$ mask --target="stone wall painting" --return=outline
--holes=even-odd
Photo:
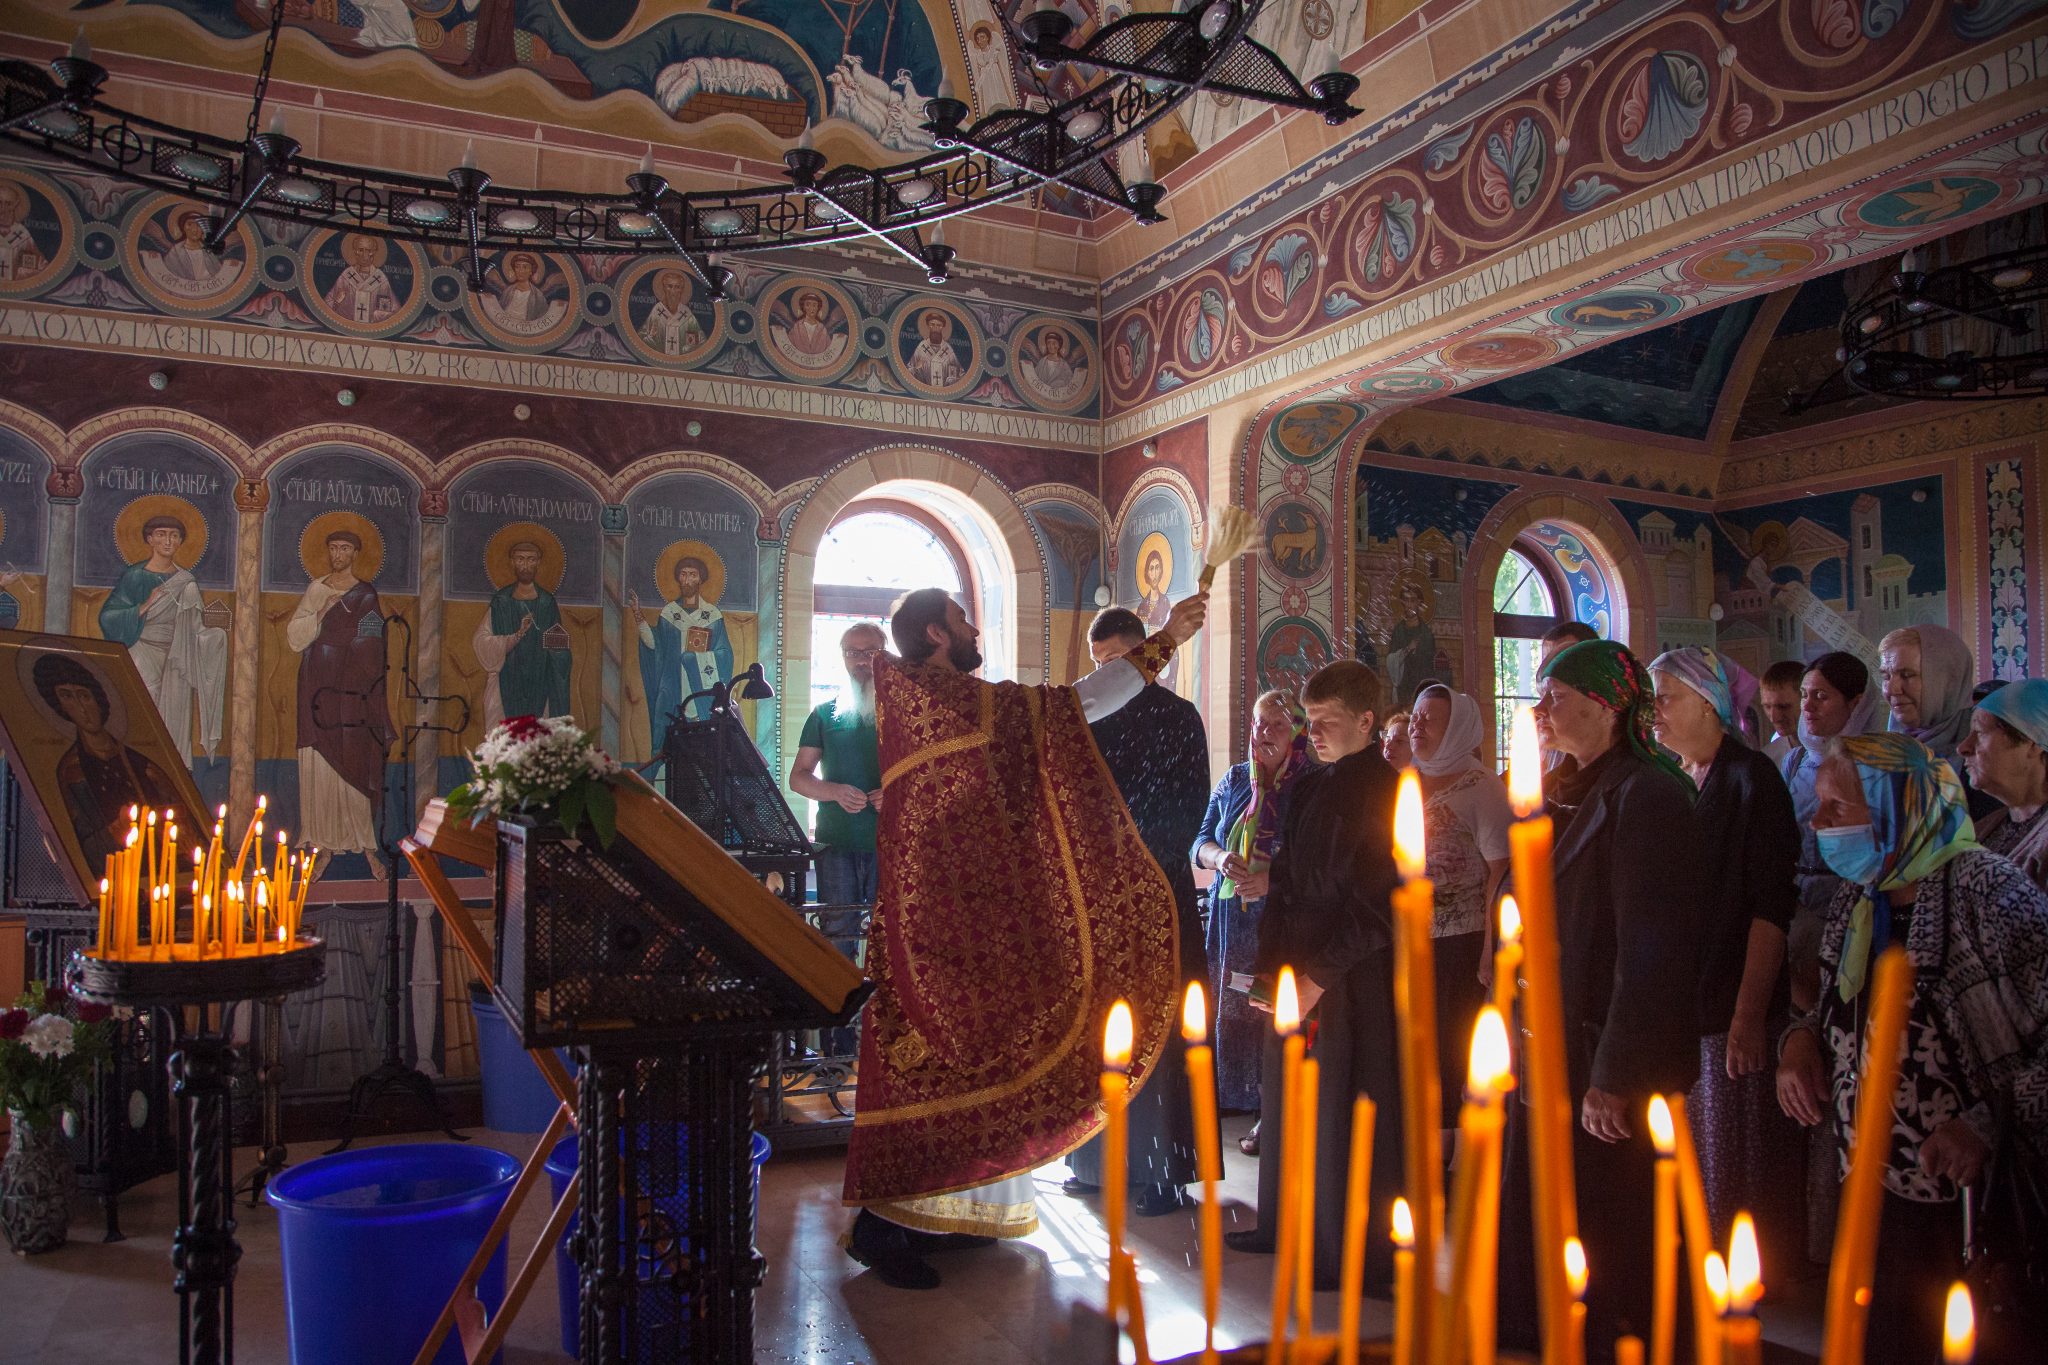
[[[1148,627],[1155,630],[1166,624],[1173,602],[1193,591],[1200,569],[1200,553],[1194,546],[1192,519],[1186,502],[1175,488],[1161,483],[1137,493],[1116,532],[1115,602],[1136,612]],[[1178,654],[1158,680],[1186,696],[1182,675],[1189,671],[1186,660]]]
[[[48,505],[45,487],[50,465],[43,450],[11,430],[0,426],[0,629],[39,629],[43,627],[47,557]]]
[[[1051,675],[1064,682],[1089,670],[1085,631],[1098,607],[1096,595],[1104,583],[1103,566],[1104,531],[1088,510],[1071,502],[1049,499],[1031,502],[1027,509],[1046,548],[1053,626]]]
[[[31,293],[65,273],[71,265],[77,239],[76,220],[66,196],[42,176],[24,171],[0,173],[0,297],[13,297]]]

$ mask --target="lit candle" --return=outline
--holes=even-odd
[[[1418,777],[1412,769],[1402,772],[1395,808],[1393,851],[1404,884],[1393,893],[1396,1007],[1401,1041],[1405,1182],[1413,1201],[1417,1261],[1424,1271],[1418,1286],[1425,1299],[1415,1318],[1418,1358],[1435,1359],[1436,1275],[1443,1224],[1441,1129],[1442,1109],[1436,1018],[1432,928],[1434,915],[1433,885],[1426,876],[1423,806]]]
[[[1615,1365],[1644,1365],[1644,1344],[1640,1338],[1630,1335],[1624,1335],[1615,1341]]]
[[[1103,1201],[1112,1272],[1109,1283],[1109,1314],[1113,1322],[1119,1320],[1123,1287],[1114,1269],[1123,1248],[1127,1154],[1127,1120],[1125,1110],[1134,1037],[1133,1017],[1129,1005],[1120,999],[1112,1005],[1105,1025],[1101,1093],[1105,1116]]]
[[[1481,1225],[1495,1199],[1490,1191],[1498,1188],[1500,1142],[1504,1118],[1502,1082],[1508,1071],[1508,1041],[1500,1014],[1490,1004],[1479,1012],[1469,1049],[1466,1093],[1459,1117],[1458,1171],[1447,1231],[1451,1250],[1450,1277],[1435,1305],[1437,1320],[1430,1344],[1433,1359],[1446,1364],[1466,1358],[1461,1334],[1481,1310],[1478,1299],[1485,1299],[1485,1317],[1491,1322],[1494,1278],[1493,1267],[1482,1262],[1484,1241]]]
[[[1415,1365],[1414,1321],[1416,1310],[1414,1275],[1414,1225],[1410,1206],[1405,1197],[1397,1197],[1393,1203],[1391,1217],[1391,1234],[1395,1247],[1395,1320],[1394,1357],[1395,1365]]]
[[[242,880],[253,841],[261,836],[263,815],[267,808],[267,795],[259,795],[254,818],[246,828],[234,864],[228,875],[228,880],[238,882]]]
[[[1725,1260],[1718,1251],[1710,1251],[1702,1260],[1703,1275],[1708,1287],[1710,1319],[1718,1324],[1727,1310],[1729,1301],[1728,1278]]]
[[[1279,970],[1274,997],[1274,1028],[1283,1038],[1282,1116],[1283,1130],[1279,1137],[1281,1168],[1278,1219],[1267,1365],[1281,1365],[1294,1260],[1298,1250],[1297,1216],[1301,1206],[1297,1188],[1301,1174],[1292,1158],[1297,1149],[1293,1133],[1305,1044],[1301,1033],[1298,990],[1292,966],[1284,966]]]
[[[279,829],[276,840],[276,850],[271,877],[273,892],[278,899],[280,910],[288,901],[287,862],[288,854],[288,833]]]
[[[101,878],[99,885],[99,909],[97,942],[98,956],[104,959],[113,957],[113,904],[111,885],[114,857],[110,854],[106,860],[108,875]]]
[[[1306,1056],[1301,1066],[1298,1097],[1292,1116],[1295,1158],[1300,1174],[1295,1186],[1299,1205],[1296,1216],[1297,1251],[1294,1273],[1297,1342],[1305,1343],[1313,1336],[1313,1289],[1316,1173],[1319,1090],[1319,1061]]]
[[[220,906],[225,926],[222,938],[224,958],[240,957],[243,936],[244,908],[242,897],[242,887],[239,882],[229,881],[224,888],[225,897]]]
[[[1588,1265],[1582,1241],[1576,1235],[1565,1239],[1562,1261],[1563,1276],[1570,1299],[1568,1319],[1566,1365],[1584,1365],[1587,1309],[1584,1301],[1588,1282]]]
[[[199,956],[203,959],[216,953],[220,947],[214,923],[214,906],[211,895],[202,890],[195,898],[196,914],[195,941]]]
[[[1502,895],[1498,909],[1498,938],[1495,956],[1492,1001],[1506,1023],[1513,1020],[1513,1005],[1516,993],[1516,978],[1522,963],[1522,920],[1517,902],[1512,895]]]
[[[1144,1311],[1134,1256],[1127,1250],[1117,1254],[1115,1263],[1120,1269],[1123,1285],[1121,1301],[1125,1306],[1127,1318],[1126,1331],[1133,1345],[1135,1365],[1153,1365],[1148,1350]]]
[[[1704,1365],[1717,1365],[1721,1358],[1721,1336],[1704,1272],[1705,1256],[1714,1250],[1702,1174],[1683,1096],[1667,1096],[1667,1106],[1672,1117],[1678,1199],[1693,1308],[1693,1324],[1695,1331],[1695,1358]]]
[[[1973,1302],[1967,1286],[1960,1280],[1951,1285],[1947,1295],[1944,1318],[1943,1345],[1943,1365],[1971,1365],[1975,1349],[1975,1324]]]
[[[141,858],[141,882],[148,888],[152,956],[157,948],[156,925],[156,890],[160,880],[160,867],[158,859],[158,814],[154,809],[146,811]]]
[[[1865,1027],[1865,1064],[1858,1088],[1855,1136],[1849,1172],[1842,1183],[1836,1235],[1831,1262],[1822,1357],[1823,1365],[1857,1365],[1864,1357],[1864,1336],[1883,1195],[1882,1176],[1887,1160],[1900,1047],[1913,984],[1911,962],[1902,946],[1886,949],[1872,972],[1869,1007]]]
[[[1354,1099],[1347,1177],[1344,1238],[1340,1285],[1339,1365],[1358,1365],[1360,1320],[1366,1235],[1369,1219],[1371,1156],[1377,1108],[1369,1096],[1361,1092]]]
[[[1657,1155],[1655,1168],[1654,1257],[1654,1301],[1651,1358],[1653,1365],[1672,1365],[1675,1342],[1677,1260],[1678,1256],[1676,1137],[1670,1106],[1662,1095],[1653,1095],[1648,1105],[1648,1126]]]
[[[1762,1291],[1760,1256],[1753,1218],[1746,1212],[1740,1212],[1734,1219],[1727,1262],[1728,1308],[1723,1317],[1724,1358],[1728,1365],[1762,1365],[1761,1327],[1754,1310]]]
[[[138,878],[138,865],[140,846],[140,826],[131,822],[121,857],[121,869],[117,892],[116,916],[117,920],[117,956],[124,959],[131,958],[136,954],[139,943],[140,893]]]
[[[1199,981],[1190,981],[1184,994],[1182,1029],[1186,1050],[1186,1070],[1193,1097],[1197,1167],[1202,1186],[1200,1221],[1205,1329],[1203,1359],[1205,1363],[1216,1360],[1214,1337],[1220,1302],[1222,1227],[1218,1185],[1220,1181],[1220,1157],[1216,1109],[1213,1051],[1206,1042],[1207,1011],[1205,994]]]
[[[1541,760],[1532,711],[1526,706],[1515,711],[1510,744],[1510,800],[1520,819],[1510,827],[1511,858],[1521,927],[1522,973],[1527,986],[1521,1003],[1526,1046],[1527,1108],[1530,1130],[1534,1230],[1546,1360],[1553,1365],[1566,1357],[1571,1303],[1563,1273],[1562,1247],[1577,1231],[1572,1149],[1576,1119],[1565,1066],[1563,1008],[1556,922],[1551,818],[1542,814]]]

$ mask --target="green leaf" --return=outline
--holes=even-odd
[[[575,784],[562,791],[558,806],[558,817],[565,832],[572,837],[576,835],[584,817],[585,793],[581,784]]]
[[[589,790],[588,802],[591,820],[597,832],[601,848],[609,849],[615,839],[617,830],[617,814],[616,795],[610,784],[600,781],[590,781],[585,784]]]

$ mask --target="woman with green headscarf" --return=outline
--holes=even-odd
[[[1867,1336],[1903,1361],[1933,1359],[1939,1353],[1945,1288],[1962,1273],[1963,1217],[1958,1191],[1979,1181],[2003,1139],[2012,1138],[2009,1159],[2039,1180],[2048,1175],[2048,897],[2013,863],[1978,847],[1960,783],[1951,767],[1920,742],[1904,734],[1880,732],[1831,742],[1817,773],[1818,806],[1813,822],[1821,855],[1846,884],[1831,905],[1822,943],[1822,993],[1818,1007],[1795,1021],[1782,1044],[1778,1076],[1780,1103],[1801,1124],[1834,1126],[1846,1174],[1857,1100],[1871,964],[1890,944],[1904,944],[1915,974],[1883,1180],[1885,1196]],[[1986,1349],[1980,1359],[2019,1359]]]
[[[1652,1093],[1683,1093],[1697,1077],[1700,1058],[1697,910],[1704,866],[1697,840],[1692,784],[1651,740],[1653,701],[1649,675],[1635,655],[1612,641],[1587,641],[1558,652],[1540,673],[1535,725],[1543,746],[1564,756],[1546,778],[1546,801],[1557,828],[1554,854],[1567,1076],[1580,1121],[1574,1147],[1579,1193],[1579,1230],[1590,1262],[1600,1267],[1588,1295],[1589,1341],[1607,1343],[1650,1322],[1654,1255],[1651,1221],[1642,1216],[1642,1191],[1653,1187],[1656,1156],[1641,1116]],[[1503,1345],[1534,1342],[1534,1270],[1531,1255],[1527,1127],[1518,1111],[1511,1119],[1503,1218],[1502,1254]]]

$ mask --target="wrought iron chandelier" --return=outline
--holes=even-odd
[[[2048,394],[2048,341],[2040,324],[2048,314],[2048,242],[2038,242],[1933,269],[1924,268],[1920,251],[1906,250],[1896,267],[1851,304],[1842,318],[1836,368],[1812,392],[1793,395],[1786,406],[1794,414],[1860,394],[1912,400],[2006,400]]]
[[[923,107],[934,152],[889,166],[832,165],[804,139],[784,156],[789,184],[679,192],[654,170],[651,151],[620,194],[498,187],[468,156],[442,180],[306,157],[278,118],[263,130],[261,116],[285,6],[276,2],[242,142],[121,111],[99,99],[107,74],[80,41],[45,71],[23,60],[0,61],[0,136],[73,164],[198,201],[212,209],[207,242],[216,251],[242,216],[253,213],[467,251],[471,288],[483,288],[483,251],[519,247],[580,253],[680,255],[716,301],[731,277],[716,254],[791,248],[873,237],[912,261],[933,284],[945,282],[956,251],[942,241],[942,220],[1052,184],[1154,224],[1164,193],[1139,142],[1138,175],[1127,181],[1116,165],[1116,151],[1201,90],[1310,111],[1336,126],[1362,112],[1347,102],[1360,82],[1340,69],[1301,83],[1274,52],[1248,35],[1266,0],[1211,0],[1174,14],[1129,14],[1070,47],[1075,22],[1051,0],[1041,0],[1018,21],[1021,52],[1040,74],[1066,67],[1092,82],[1077,95],[1036,108],[999,108],[967,126],[970,107],[943,89]]]

